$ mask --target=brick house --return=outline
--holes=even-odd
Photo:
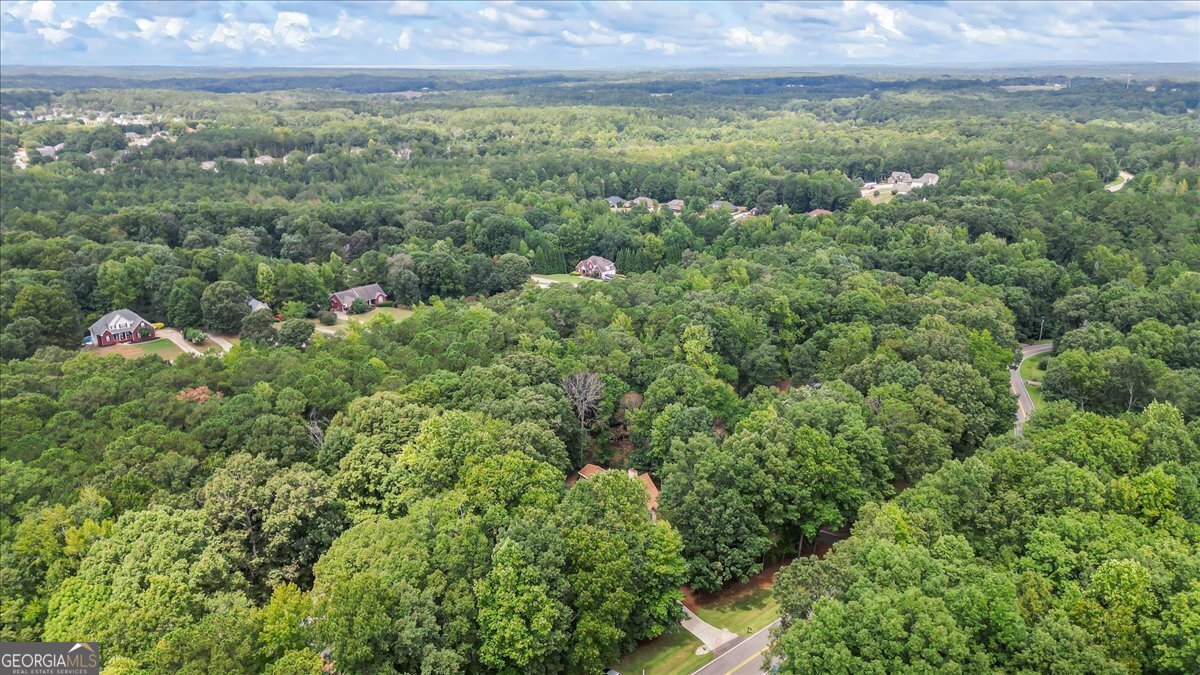
[[[387,300],[387,296],[378,283],[356,287],[333,293],[329,297],[329,306],[332,311],[348,311],[351,306],[356,299],[361,299],[369,306],[373,307]]]
[[[89,332],[93,345],[102,347],[124,342],[140,342],[153,339],[157,336],[153,325],[129,309],[118,309],[104,315],[90,326]],[[144,337],[141,333],[146,333]]]
[[[614,263],[600,256],[592,256],[577,263],[576,269],[581,276],[586,276],[598,278],[604,280],[610,280],[616,276],[616,269]]]

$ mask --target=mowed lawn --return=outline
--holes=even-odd
[[[124,343],[103,347],[88,348],[90,353],[103,356],[117,354],[127,359],[136,359],[146,355],[155,355],[167,361],[172,361],[182,353],[181,349],[165,338],[159,338],[151,341],[140,343]]]
[[[744,636],[755,633],[773,622],[779,615],[779,606],[771,588],[757,588],[736,596],[727,600],[721,599],[696,608],[695,613],[703,620],[713,625]]]
[[[687,675],[712,660],[712,655],[707,653],[698,655],[694,652],[703,644],[684,629],[677,625],[659,637],[642,643],[633,651],[627,654],[613,668],[623,675],[640,675],[644,672],[648,675]]]
[[[389,316],[397,322],[405,320],[413,315],[413,310],[397,307],[380,307],[362,314],[348,316],[351,321],[364,322],[368,323],[384,315]]]
[[[531,277],[551,280],[560,283],[568,283],[576,286],[584,281],[595,281],[595,279],[567,274],[536,274]]]
[[[1041,389],[1041,384],[1044,380],[1049,354],[1038,354],[1023,361],[1020,367],[1020,376],[1025,382],[1029,395],[1035,406],[1041,405],[1045,401]]]

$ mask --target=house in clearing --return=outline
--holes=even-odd
[[[639,473],[635,468],[628,468],[625,473],[629,478],[642,484],[647,493],[647,508],[650,512],[652,519],[656,519],[658,503],[659,490],[648,473]],[[578,480],[590,479],[609,472],[604,468],[590,463],[578,470]]]
[[[673,199],[667,203],[667,207],[676,214],[679,214],[682,210],[685,204],[684,200],[680,199]]]
[[[378,284],[370,284],[332,293],[329,298],[330,309],[334,311],[348,311],[356,299],[361,299],[369,306],[373,307],[387,300],[387,295]]]
[[[256,311],[263,310],[270,311],[270,307],[266,304],[255,298],[251,297],[248,301],[249,308],[252,313]]]
[[[649,197],[639,196],[630,201],[627,205],[631,208],[634,208],[638,206],[643,206],[649,211],[655,211],[655,201]]]
[[[727,201],[719,200],[708,205],[708,209],[713,210],[719,210],[728,209],[731,211],[737,211],[738,207]]]
[[[817,217],[827,215],[831,215],[833,212],[829,210],[817,208],[818,209],[813,209],[804,214],[809,217]]]
[[[579,262],[576,267],[577,272],[582,276],[598,278],[605,281],[610,280],[616,276],[616,268],[614,263],[600,256],[591,256]]]
[[[154,326],[131,310],[123,308],[109,312],[92,324],[89,329],[91,344],[102,347],[125,342],[139,342],[152,339],[156,336]]]
[[[887,182],[892,184],[901,183],[911,183],[913,179],[909,173],[905,172],[892,172]]]
[[[732,215],[732,220],[735,222],[739,222],[747,218],[759,215],[759,210],[755,207],[748,210],[742,210]]]
[[[913,187],[918,188],[924,186],[937,186],[940,177],[935,173],[928,172],[923,174],[918,178],[913,181]]]
[[[614,210],[624,208],[627,202],[623,198],[616,196],[609,196],[606,200],[609,206],[610,210]]]

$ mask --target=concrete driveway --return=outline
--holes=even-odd
[[[725,644],[737,639],[737,635],[726,629],[720,629],[702,620],[689,609],[681,603],[686,615],[680,624],[703,643],[705,649],[711,652]]]
[[[163,328],[156,331],[157,336],[168,339],[185,353],[189,353],[198,356],[202,356],[202,353],[193,345],[185,339],[180,331],[172,328]]]

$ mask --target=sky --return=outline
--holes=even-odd
[[[112,0],[83,2],[0,1],[0,63],[8,65],[287,66],[388,66],[397,67],[486,66],[524,68],[609,67],[798,66],[873,64],[997,64],[1061,61],[1128,62],[1179,62],[1200,60],[1200,0],[1164,2],[1091,2],[1076,0],[1044,2],[767,2],[493,1],[434,2],[425,0],[308,2],[278,0],[189,2],[185,1]]]

